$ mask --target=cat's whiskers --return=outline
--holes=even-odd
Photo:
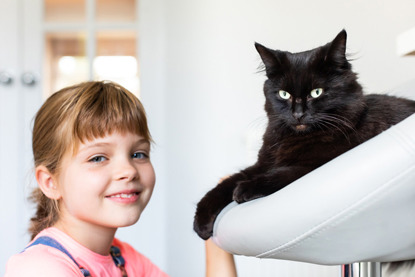
[[[248,124],[248,128],[253,129],[265,129],[268,123],[268,117],[265,115],[261,116],[260,116],[253,120]]]
[[[340,131],[346,139],[350,142],[350,131],[354,132],[352,133],[357,133],[357,131],[354,126],[352,122],[347,118],[339,115],[334,114],[320,113],[318,119],[317,124],[327,128],[331,127],[336,129]]]
[[[331,122],[327,121],[319,121],[317,124],[317,126],[321,126],[324,128],[320,128],[324,131],[326,131],[328,129],[333,130],[333,128],[334,128],[341,132],[344,137],[345,137],[348,142],[350,142],[350,138],[348,134],[344,129],[337,125]]]
[[[273,119],[281,120],[280,121],[281,124],[278,126],[282,129],[290,129],[291,127],[291,125],[286,121],[282,121],[279,116],[275,115],[271,115],[273,116],[268,116],[270,117],[270,121],[273,121]],[[276,141],[274,144],[270,145],[269,150],[272,150],[279,145],[280,141]]]
[[[356,133],[357,131],[355,128],[354,124],[346,117],[339,115],[335,114],[331,114],[323,113],[324,119],[328,120],[334,123],[340,123],[338,124]]]

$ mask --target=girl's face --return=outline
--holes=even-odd
[[[75,155],[69,153],[64,156],[59,174],[57,178],[59,192],[61,196],[60,203],[60,217],[58,223],[67,223],[78,226],[89,225],[100,227],[116,228],[131,225],[136,223],[150,199],[155,183],[155,173],[149,158],[150,146],[149,142],[139,135],[129,133],[123,134],[115,132],[110,135],[81,143]]]

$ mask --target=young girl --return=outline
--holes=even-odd
[[[146,258],[129,245],[114,238],[117,228],[131,225],[136,223],[150,199],[155,183],[155,174],[149,157],[151,139],[142,105],[134,95],[119,85],[108,82],[87,82],[60,90],[47,99],[36,115],[34,124],[32,145],[35,165],[35,175],[38,185],[33,194],[33,198],[37,203],[37,212],[31,223],[30,230],[33,240],[23,252],[12,257],[8,262],[5,276],[168,276]]]
[[[135,96],[124,88],[112,82],[87,82],[60,90],[49,97],[37,113],[34,124],[32,145],[35,165],[35,176],[39,187],[33,191],[32,198],[37,204],[37,211],[31,222],[30,231],[33,239],[23,252],[12,257],[8,262],[5,276],[138,276],[159,277],[168,276],[147,258],[135,250],[128,244],[114,238],[117,228],[131,225],[136,223],[150,199],[155,183],[155,174],[149,158],[151,139],[143,106]],[[232,256],[209,242],[206,246],[207,261],[206,276],[210,277],[225,276],[234,277],[236,273]]]

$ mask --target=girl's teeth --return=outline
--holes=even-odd
[[[134,195],[136,194],[119,194],[111,196],[111,198],[115,197],[126,198],[130,198]]]

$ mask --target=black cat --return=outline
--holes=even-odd
[[[268,125],[263,138],[263,145],[259,152],[256,164],[241,171],[224,180],[206,194],[198,204],[194,220],[194,229],[202,239],[207,239],[211,236],[214,222],[220,211],[233,200],[240,203],[272,194],[325,163],[387,129],[415,112],[415,102],[406,99],[383,95],[363,95],[362,88],[346,57],[346,31],[342,30],[332,42],[315,49],[299,53],[293,53],[269,49],[259,44],[254,44],[264,63],[267,79],[264,84],[265,108],[268,118]]]

